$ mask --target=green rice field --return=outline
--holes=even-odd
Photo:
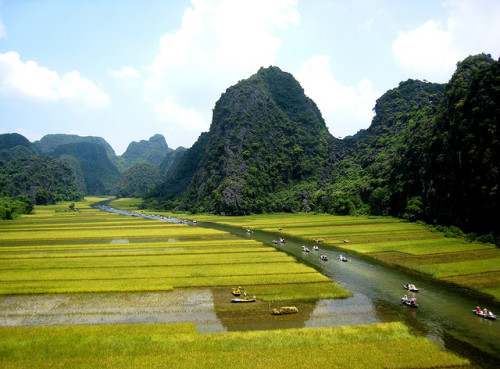
[[[326,215],[320,214],[275,214],[240,217],[196,216],[199,221],[213,222],[276,233],[281,226],[280,234],[284,237],[298,237],[309,243],[321,238],[323,245],[337,247],[349,252],[363,254],[389,264],[410,269],[490,296],[500,301],[500,249],[493,245],[468,242],[461,239],[445,237],[442,233],[429,231],[425,226],[396,219],[383,217],[377,218]]]
[[[444,352],[425,338],[413,336],[402,323],[386,323],[367,326],[278,330],[270,331],[235,332],[220,334],[198,334],[193,324],[151,324],[133,325],[0,328],[0,366],[5,369],[33,367],[40,368],[230,368],[361,368],[448,368],[468,365],[468,361],[448,352]]]
[[[346,298],[352,294],[312,268],[284,253],[255,240],[239,238],[224,231],[107,213],[90,207],[91,203],[103,200],[94,198],[75,204],[79,211],[68,211],[68,203],[36,208],[35,214],[0,223],[0,319],[7,324],[0,327],[0,368],[218,368],[225,367],[254,368],[305,368],[318,367],[341,368],[453,368],[470,365],[469,361],[439,347],[426,338],[416,336],[400,322],[338,327],[295,328],[292,321],[288,328],[200,334],[198,322],[226,326],[243,321],[274,321],[269,308],[289,303],[298,304],[300,319],[309,319],[319,299]],[[160,313],[173,317],[189,313],[196,323],[144,324],[122,324]],[[239,285],[258,298],[257,304],[231,304],[230,288]],[[328,237],[321,230],[337,220],[326,218],[310,229],[311,233],[304,237]],[[272,218],[247,218],[255,222],[250,227],[273,230],[274,226]],[[139,203],[123,198],[120,205],[132,210]],[[306,217],[296,218],[296,230],[309,222]],[[357,224],[356,232],[363,233],[363,224]],[[227,218],[233,225],[248,226]],[[381,223],[387,229],[394,229],[393,225]]]
[[[69,204],[59,204],[54,206],[36,207],[36,213],[10,222],[4,222],[0,228],[0,294],[18,294],[167,291],[179,288],[229,288],[242,284],[250,291],[260,291],[259,299],[292,300],[297,297],[296,290],[303,291],[299,298],[341,298],[350,296],[349,292],[312,268],[297,262],[294,258],[254,240],[243,240],[226,232],[200,227],[191,227],[184,224],[169,223],[102,212],[89,206],[96,198],[75,204],[79,211],[67,211]]]

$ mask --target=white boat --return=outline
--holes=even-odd
[[[239,298],[235,298],[231,300],[231,302],[236,303],[241,303],[254,302],[256,301],[256,297],[254,296],[252,297],[248,296],[244,296],[246,297]]]
[[[485,319],[494,320],[496,320],[497,316],[491,312],[489,312],[485,314],[484,313],[483,311],[472,310],[472,312],[476,315],[481,317]]]
[[[310,252],[310,251],[306,246],[302,246],[302,251],[305,252]]]
[[[313,250],[315,251],[319,251],[319,247],[315,245],[314,247],[313,245]]]
[[[321,254],[320,257],[320,259],[325,261],[328,260],[328,256],[324,254]]]

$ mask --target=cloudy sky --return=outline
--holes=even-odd
[[[376,98],[408,78],[447,83],[455,69],[456,63],[469,55],[484,52],[498,60],[500,52],[500,0],[162,0],[99,0],[77,1],[49,0],[0,0],[0,133],[21,133],[33,142],[49,132],[98,136],[105,138],[120,156],[130,142],[148,138],[156,133],[164,135],[170,147],[191,147],[201,132],[209,130],[214,104],[227,88],[257,72],[261,66],[275,65],[293,74],[320,109],[332,135],[342,138],[370,125]]]

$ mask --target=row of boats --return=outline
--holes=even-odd
[[[485,319],[494,320],[498,317],[492,312],[478,307],[472,311],[474,314]],[[415,308],[419,307],[416,297],[412,297],[410,298],[406,295],[401,298],[401,303],[407,306]],[[419,292],[419,290],[414,284],[408,283],[402,287],[410,292]],[[284,243],[286,242],[284,238],[280,238],[279,243],[276,239],[272,241],[273,244]],[[328,256],[322,252],[320,255],[320,259],[325,261],[328,260]],[[351,261],[341,254],[340,253],[339,260],[344,262]],[[302,249],[303,252],[310,252],[311,250],[303,244]],[[314,243],[318,244],[324,241],[324,239],[314,239]],[[320,251],[320,248],[316,245],[313,246],[313,251]],[[342,240],[345,244],[349,242],[348,240]],[[273,314],[278,312],[273,311]],[[279,230],[283,230],[280,227]]]
[[[492,320],[496,320],[497,316],[491,311],[485,308],[481,309],[478,305],[477,308],[472,311],[474,314],[485,319]],[[416,297],[409,298],[406,294],[401,300],[402,304],[406,305],[411,307],[418,308],[418,305]],[[413,284],[409,283],[403,286],[407,290],[411,292],[419,292],[419,289]]]

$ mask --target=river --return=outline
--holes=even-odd
[[[327,262],[319,260],[317,251],[312,251],[312,246],[306,244],[311,250],[308,254],[300,249],[304,242],[298,239],[288,238],[286,243],[273,246],[272,239],[279,239],[279,234],[257,231],[248,234],[242,228],[209,223],[187,223],[191,225],[213,228],[226,231],[239,237],[252,238],[279,249],[313,267],[339,284],[352,291],[354,297],[344,300],[318,300],[302,326],[332,326],[358,324],[370,324],[381,322],[402,321],[410,327],[415,334],[427,337],[442,347],[467,357],[474,362],[474,367],[491,368],[500,368],[500,321],[485,320],[472,314],[472,310],[477,306],[485,306],[496,312],[500,312],[500,306],[487,299],[466,295],[462,290],[435,280],[393,268],[360,255],[348,254],[349,262],[339,262],[339,255],[347,252],[328,246],[322,246],[320,251],[330,257]],[[230,330],[243,329],[281,328],[256,321],[242,324],[228,324]],[[411,308],[400,304],[400,298],[405,295],[418,297],[419,308]],[[413,283],[421,290],[417,293],[410,293],[402,288],[405,283]],[[127,212],[110,208],[102,209],[127,215]],[[147,218],[158,219],[153,216],[142,215]],[[168,219],[172,222],[179,222],[179,219]]]

